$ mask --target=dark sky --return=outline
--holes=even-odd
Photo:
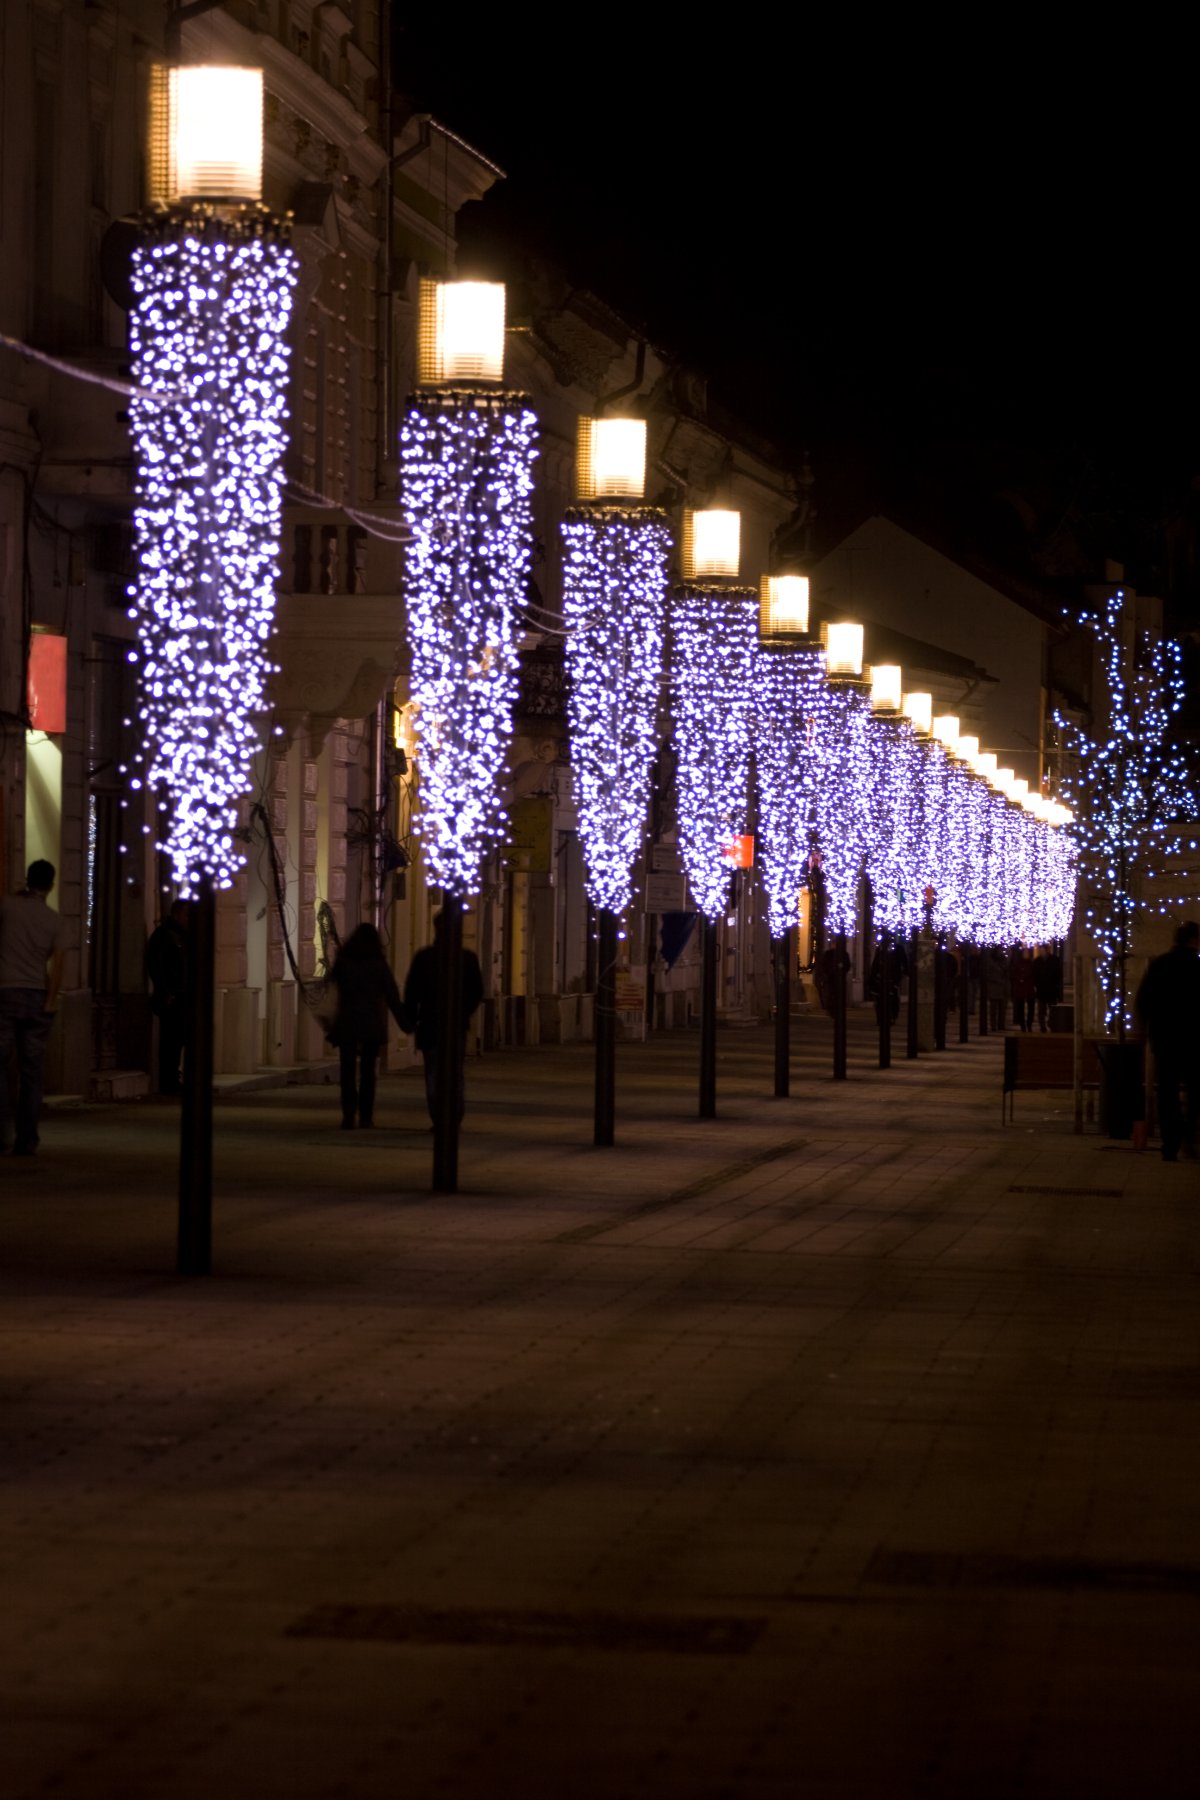
[[[1150,515],[1186,504],[1189,477],[1200,468],[1200,384],[1193,261],[1196,156],[1180,46],[1140,44],[1134,28],[1109,41],[992,41],[986,18],[881,28],[860,12],[838,33],[776,24],[777,15],[750,8],[724,16],[653,12],[607,29],[593,11],[517,38],[510,13],[486,22],[413,13],[398,18],[397,71],[402,87],[507,169],[508,177],[464,225],[467,240],[535,243],[710,376],[715,391],[794,450],[813,449],[819,486],[924,483],[986,513],[996,490],[1020,488],[1044,531],[1071,507],[1093,521],[1090,538],[1117,537],[1108,552],[1152,559]]]

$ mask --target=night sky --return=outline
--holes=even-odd
[[[1138,584],[1171,594],[1179,624],[1200,623],[1200,388],[1194,262],[1196,147],[1181,89],[1183,48],[1140,44],[1134,34],[1083,43],[991,37],[987,19],[922,27],[906,16],[887,35],[863,12],[842,33],[783,25],[755,8],[703,29],[694,15],[653,13],[633,30],[598,27],[599,14],[560,15],[557,39],[544,23],[520,41],[511,20],[398,18],[397,73],[401,88],[505,168],[509,178],[461,218],[466,255],[506,276],[530,244],[710,377],[711,391],[799,459],[811,450],[824,534],[879,506],[899,510],[1025,573],[1065,582],[1120,557]]]

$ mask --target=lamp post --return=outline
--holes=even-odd
[[[135,394],[129,411],[137,461],[135,525],[137,567],[129,614],[138,622],[139,710],[145,783],[159,795],[159,848],[168,856],[178,897],[191,901],[189,943],[190,1021],[185,1049],[180,1145],[178,1269],[200,1275],[211,1270],[213,1033],[216,892],[230,886],[244,859],[234,840],[240,802],[251,789],[251,763],[262,742],[281,523],[282,458],[286,443],[287,332],[296,273],[286,225],[262,207],[262,70],[194,65],[153,71],[151,210],[133,259],[130,329]]]
[[[906,1022],[906,1058],[914,1061],[919,1055],[920,1028],[920,912],[914,912],[910,927],[908,1000]],[[927,745],[932,735],[932,694],[918,690],[903,695],[902,709],[915,743],[920,746]],[[929,821],[927,807],[921,818],[921,859],[916,868],[928,868]],[[914,889],[920,886],[914,870]]]
[[[867,864],[873,900],[872,919],[879,931],[879,960],[877,994],[879,1038],[878,1066],[881,1070],[891,1067],[891,995],[894,934],[904,929],[904,895],[912,885],[912,855],[914,747],[907,736],[902,714],[903,669],[897,664],[875,664],[869,668],[873,775],[872,792],[877,807]]]
[[[504,291],[502,283],[421,281],[417,386],[400,433],[401,500],[409,530],[406,607],[421,774],[420,811],[414,822],[442,902],[442,924],[437,936],[437,1035],[435,1059],[433,1189],[443,1193],[457,1190],[464,1044],[462,919],[465,898],[478,889],[483,858],[505,839],[503,784],[517,685],[516,617],[525,597],[532,547],[531,503],[536,422],[524,396],[503,391]]]
[[[790,1025],[793,946],[799,895],[806,878],[810,848],[814,763],[805,738],[822,683],[823,663],[817,643],[809,634],[809,578],[786,574],[762,577],[759,599],[759,650],[757,655],[755,749],[760,815],[761,864],[768,901],[768,924],[774,956],[775,1020],[774,1096],[787,1097],[790,1090]]]
[[[828,913],[835,934],[826,976],[832,980],[833,1044],[833,1080],[847,1078],[847,936],[856,919],[859,884],[870,838],[870,746],[867,689],[863,679],[863,625],[850,621],[829,621],[823,628],[828,699],[821,736],[821,766],[817,796],[818,834],[823,854]]]
[[[577,451],[577,505],[564,519],[564,612],[572,768],[587,889],[597,917],[597,968],[594,1019],[595,1067],[594,1144],[614,1144],[616,970],[620,917],[631,901],[633,867],[645,833],[656,732],[670,544],[666,514],[643,504],[647,427],[641,419],[581,419]]]
[[[686,512],[681,559],[683,580],[674,599],[671,678],[678,771],[678,798],[681,853],[692,896],[702,916],[701,1019],[699,1117],[712,1118],[716,1112],[717,926],[729,893],[732,869],[724,847],[743,831],[747,808],[758,592],[737,584],[740,567],[740,514],[726,509]]]

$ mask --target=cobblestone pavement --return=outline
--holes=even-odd
[[[591,1149],[589,1047],[504,1053],[472,1066],[460,1194],[429,1194],[430,1141],[414,1077],[384,1081],[375,1132],[342,1134],[332,1086],[237,1094],[217,1106],[215,1275],[174,1277],[176,1113],[164,1103],[86,1108],[50,1119],[38,1159],[0,1163],[0,1290],[4,1385],[0,1549],[0,1793],[4,1800],[167,1800],[529,1796],[855,1797],[1190,1796],[1197,1790],[1193,1713],[1200,1677],[1200,1368],[1197,1356],[1198,1169],[1071,1129],[1069,1095],[1018,1095],[1015,1124],[1001,1127],[997,1037],[875,1071],[868,1020],[852,1022],[850,1081],[830,1082],[828,1022],[798,1020],[793,1098],[773,1100],[768,1031],[722,1032],[718,1120],[695,1119],[697,1039],[681,1035],[620,1047],[618,1147]]]

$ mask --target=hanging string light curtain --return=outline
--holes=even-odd
[[[507,825],[502,795],[517,687],[516,621],[527,590],[531,563],[533,466],[536,454],[536,418],[519,396],[453,390],[420,394],[413,399],[400,434],[402,508],[410,534],[406,596],[420,780],[420,809],[414,824],[421,838],[434,884],[461,898],[477,890],[483,858],[503,841]]]
[[[816,764],[814,822],[826,899],[825,921],[830,932],[852,934],[856,928],[860,888],[877,821],[873,812],[872,723],[867,696],[856,686],[835,686],[827,682],[813,711],[812,747]]]
[[[129,658],[139,665],[139,705],[145,780],[160,793],[161,839],[181,898],[191,897],[204,879],[226,889],[244,860],[234,837],[240,800],[251,790],[251,764],[263,738],[279,553],[289,351],[286,340],[297,267],[284,228],[255,206],[229,217],[198,209],[190,215],[168,214],[152,227],[134,252],[131,342],[135,389],[129,409],[138,467],[134,516],[137,562],[129,615],[138,622],[138,641]]]
[[[587,891],[595,908],[620,915],[631,900],[633,870],[646,827],[662,667],[670,534],[664,514],[649,508],[603,508],[570,512],[564,522],[564,613],[572,766]]]
[[[924,752],[906,721],[874,717],[869,724],[872,776],[870,790],[872,818],[866,865],[871,887],[875,927],[902,936],[921,920],[919,901],[921,887],[919,853],[922,841]]]
[[[727,902],[731,870],[722,847],[745,830],[748,806],[748,781],[752,731],[758,596],[756,590],[686,584],[677,590],[671,613],[672,632],[671,681],[677,763],[678,807],[681,853],[693,900],[706,917],[716,920]]]
[[[814,823],[817,766],[812,744],[817,709],[824,704],[823,658],[817,650],[783,651],[759,648],[756,654],[756,707],[754,745],[759,803],[758,822],[758,859],[767,896],[768,925],[771,936],[781,938],[796,922],[799,895],[805,884]]]

